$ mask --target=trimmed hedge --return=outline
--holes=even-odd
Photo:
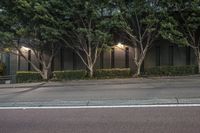
[[[42,78],[38,72],[23,71],[18,71],[16,74],[16,79],[17,83],[22,83],[37,82],[42,81]]]
[[[116,68],[114,69],[97,69],[95,72],[95,77],[101,79],[118,78],[126,78],[131,77],[131,70],[128,68],[120,69],[122,68]]]
[[[131,76],[130,69],[97,69],[94,74],[94,78],[98,79],[102,79],[117,78],[126,78]],[[87,76],[87,71],[83,70],[69,70],[67,71],[57,71],[53,72],[53,79],[56,80],[68,80],[85,79],[90,79]]]
[[[157,67],[149,68],[144,70],[144,75],[159,76],[177,76],[190,75],[197,74],[198,72],[198,67],[196,66],[159,66],[161,67]]]
[[[85,70],[67,70],[65,71],[54,71],[53,74],[53,79],[56,80],[70,80],[81,79],[85,79],[86,75],[87,74]]]
[[[126,78],[131,76],[131,74],[130,69],[97,69],[94,74],[96,79],[101,79],[118,78]],[[90,79],[87,76],[87,71],[83,70],[69,70],[65,71],[54,71],[53,74],[53,80],[75,80],[86,79]],[[42,81],[42,78],[38,72],[24,71],[18,71],[16,75],[16,79],[17,83],[22,83],[35,82]]]
[[[5,64],[1,63],[0,64],[0,76],[3,76],[5,73],[6,72],[6,68]]]
[[[143,75],[152,76],[177,76],[188,75],[197,74],[198,72],[198,67],[196,66],[160,66],[162,67],[157,67],[149,68],[144,70]],[[128,67],[128,69],[123,69],[117,68],[115,69],[97,69],[94,74],[94,78],[99,79],[122,78],[127,78],[131,77],[131,71]],[[53,80],[74,80],[85,79],[89,79],[87,76],[87,72],[84,70],[69,70],[65,71],[54,71],[53,74]],[[17,83],[21,83],[34,82],[42,81],[42,78],[39,73],[35,72],[25,71],[18,71],[16,77]]]

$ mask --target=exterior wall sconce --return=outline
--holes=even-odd
[[[22,51],[29,51],[30,49],[30,48],[23,46],[21,48]]]
[[[125,49],[125,45],[123,45],[123,44],[119,42],[116,46],[116,47],[121,49]]]

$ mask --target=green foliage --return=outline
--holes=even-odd
[[[42,78],[38,72],[24,71],[18,71],[16,74],[16,79],[17,83],[25,83],[34,82],[38,82],[43,81]]]
[[[3,76],[4,75],[6,71],[6,67],[5,64],[4,64],[0,62],[0,76]]]
[[[162,21],[161,26],[161,28],[159,32],[162,37],[163,38],[168,40],[172,42],[173,43],[179,44],[182,45],[188,45],[188,42],[186,38],[184,38],[183,34],[179,31],[177,29],[179,25],[173,17],[167,16],[169,17],[166,17],[165,21]]]
[[[60,16],[62,15],[62,11],[65,7],[61,0],[56,1],[54,0],[49,0],[51,1],[45,0],[18,0],[16,1],[1,1],[0,4],[1,11],[0,12],[0,40],[1,46],[5,45],[5,47],[12,47],[10,48],[20,47],[22,43],[34,50],[40,51],[44,51],[47,53],[49,52],[51,48],[50,44],[58,43],[60,39],[58,39],[61,35],[61,23],[60,19],[62,19]],[[16,40],[18,40],[20,44],[16,44]],[[11,43],[8,45],[6,44]]]
[[[163,4],[161,7],[162,10],[166,10],[167,13],[165,14],[167,19],[164,22],[164,24],[162,24],[162,37],[169,40],[174,43],[181,45],[188,45],[194,48],[195,47],[199,47],[198,40],[199,40],[200,24],[200,7],[199,9],[200,1],[198,0],[191,0],[189,1],[185,0],[181,0],[177,1],[171,0],[168,1],[162,0],[162,4]]]
[[[56,80],[72,80],[81,79],[85,79],[86,77],[87,72],[84,70],[75,70],[71,71],[73,70],[70,70],[66,71],[54,71],[53,74],[53,79]]]
[[[123,1],[119,0],[115,3],[117,3],[117,9],[120,11],[115,14],[115,18],[118,19],[115,21],[116,27],[118,27],[120,31],[122,31],[126,33],[129,38],[133,38],[131,39],[134,40],[132,43],[134,42],[139,43],[137,42],[143,43],[144,47],[148,42],[149,36],[150,38],[152,33],[155,40],[158,36],[158,33],[157,35],[160,26],[160,22],[162,22],[163,17],[164,17],[162,12],[160,11],[159,10],[159,6],[157,2],[141,0],[127,1]],[[152,39],[151,37],[149,41]]]
[[[145,69],[144,74],[144,75],[157,76],[177,76],[188,75],[197,74],[198,72],[198,67],[196,66],[159,66],[161,67],[156,67]]]
[[[110,22],[112,21],[112,17],[110,13],[110,1],[104,0],[100,1],[92,0],[73,0],[69,1],[65,1],[66,8],[64,10],[67,14],[67,20],[66,17],[62,19],[62,23],[69,23],[69,26],[67,28],[63,28],[62,32],[63,36],[61,39],[64,43],[66,47],[69,47],[75,51],[75,52],[80,58],[83,63],[90,72],[91,78],[93,75],[92,73],[98,57],[101,51],[111,45],[112,41],[111,27]]]
[[[126,78],[131,77],[131,73],[130,69],[125,69],[127,68],[122,69],[120,68],[117,68],[113,69],[97,69],[95,72],[95,78],[102,79],[117,78]]]
[[[50,68],[52,61],[53,57],[54,57],[61,46],[60,40],[61,34],[61,30],[63,30],[62,23],[61,19],[63,19],[63,14],[62,10],[65,10],[65,5],[62,0],[15,0],[13,1],[0,1],[0,42],[1,50],[6,50],[12,54],[18,54],[28,62],[29,62],[36,71],[39,72],[44,79],[48,79],[50,77],[44,75],[45,71],[43,70],[48,70],[48,73],[51,73]],[[20,47],[25,46],[32,50],[35,56],[35,61],[33,62],[28,60],[26,56]],[[41,64],[44,69],[40,71],[38,64]],[[49,56],[49,59],[44,57]]]
[[[145,69],[145,72],[144,70],[143,75],[152,76],[179,76],[197,74],[198,72],[198,67],[196,66],[163,66],[159,67],[156,67]],[[115,68],[117,69],[98,69],[95,71],[95,75],[94,79],[102,79],[121,78],[127,78],[131,77],[131,72],[129,68],[125,69]],[[84,70],[68,70],[66,71],[57,71],[53,72],[53,80],[60,80],[58,81],[67,80],[73,80],[90,79],[86,76],[87,74],[88,73]],[[37,82],[43,81],[39,73],[35,72],[24,71],[21,71],[17,72],[17,83]]]
[[[131,76],[131,74],[130,69],[97,69],[95,72],[95,76],[93,77],[97,79],[101,79],[118,78],[127,78]],[[67,71],[57,71],[53,72],[53,79],[56,80],[74,80],[79,79],[77,80],[84,79],[90,79],[87,76],[87,72],[84,70],[69,70]]]
[[[95,49],[96,47],[98,48],[102,48],[102,46],[107,45],[108,45],[111,37],[110,32],[109,34],[110,29],[109,24],[111,20],[110,17],[112,16],[106,17],[105,14],[105,9],[109,9],[109,2],[107,1],[84,0],[72,0],[70,1],[66,1],[65,5],[67,5],[64,11],[65,12],[66,12],[68,16],[66,17],[69,19],[62,19],[63,24],[64,23],[68,23],[69,27],[67,27],[67,30],[63,30],[63,34],[65,38],[65,44],[70,47],[76,49],[87,49],[87,46],[90,46],[90,48]]]

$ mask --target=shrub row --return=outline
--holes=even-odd
[[[6,70],[6,66],[2,63],[0,63],[0,76],[3,76],[5,74]]]
[[[131,76],[131,72],[130,69],[126,68],[122,69],[118,68],[115,69],[98,69],[94,72],[96,73],[94,74],[96,78],[101,79],[118,78],[126,78]]]
[[[100,79],[117,78],[123,78],[130,77],[131,73],[130,74],[130,69],[97,69],[94,74],[94,78]],[[69,80],[84,79],[88,79],[87,74],[88,73],[84,70],[69,70],[67,71],[57,71],[53,72],[53,79],[56,80]]]
[[[18,83],[22,83],[37,82],[42,81],[42,78],[39,73],[35,72],[25,71],[18,71],[16,74],[16,82]]]
[[[130,69],[99,69],[95,71],[95,76],[94,78],[98,79],[119,78],[123,78],[130,77],[131,73],[130,74]],[[84,79],[88,79],[87,74],[88,73],[84,70],[69,70],[65,71],[54,71],[53,74],[53,80],[73,80]],[[33,82],[42,81],[42,78],[39,73],[35,72],[25,71],[18,71],[16,77],[17,84],[18,83],[24,83]]]
[[[157,67],[149,68],[144,70],[143,75],[145,75],[150,76],[148,75],[155,76],[175,76],[188,75],[197,74],[198,72],[198,67],[196,66],[160,66],[162,67]],[[94,78],[99,79],[120,78],[126,78],[131,77],[131,73],[130,69],[98,69],[95,71]],[[54,71],[53,74],[53,79],[56,80],[73,80],[84,79],[88,79],[87,74],[88,73],[84,70],[68,70],[66,71]],[[21,71],[17,72],[17,79],[16,79],[18,83],[33,82],[42,81],[42,78],[39,73],[35,72],[34,72]]]
[[[58,80],[71,80],[80,79],[84,79],[85,78],[87,73],[86,72],[85,70],[77,70],[71,71],[73,70],[68,70],[66,71],[54,71],[53,74],[53,79]]]
[[[179,76],[188,75],[197,74],[198,72],[198,67],[196,66],[159,66],[161,67],[157,67],[149,68],[144,70],[144,75],[159,76]]]

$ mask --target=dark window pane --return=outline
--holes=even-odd
[[[103,69],[104,67],[104,51],[102,51],[100,55],[100,68]]]
[[[125,52],[125,67],[128,68],[129,66],[129,49],[130,48],[126,47]]]
[[[115,51],[113,47],[111,50],[111,68],[115,68]]]
[[[169,65],[173,66],[174,64],[174,46],[169,46]]]
[[[160,66],[160,46],[156,46],[156,66]]]
[[[22,70],[21,69],[21,56],[19,54],[17,58],[19,59],[17,59],[18,67],[18,71]]]
[[[73,70],[76,70],[77,68],[77,57],[75,51],[73,51]]]
[[[61,70],[64,70],[64,48],[61,48],[60,51],[60,66]]]
[[[191,51],[190,47],[186,47],[186,65],[190,65],[191,63],[191,59],[190,61],[191,57]]]
[[[28,60],[31,61],[31,50],[29,50],[28,53]],[[28,71],[31,71],[31,65],[28,61]]]

